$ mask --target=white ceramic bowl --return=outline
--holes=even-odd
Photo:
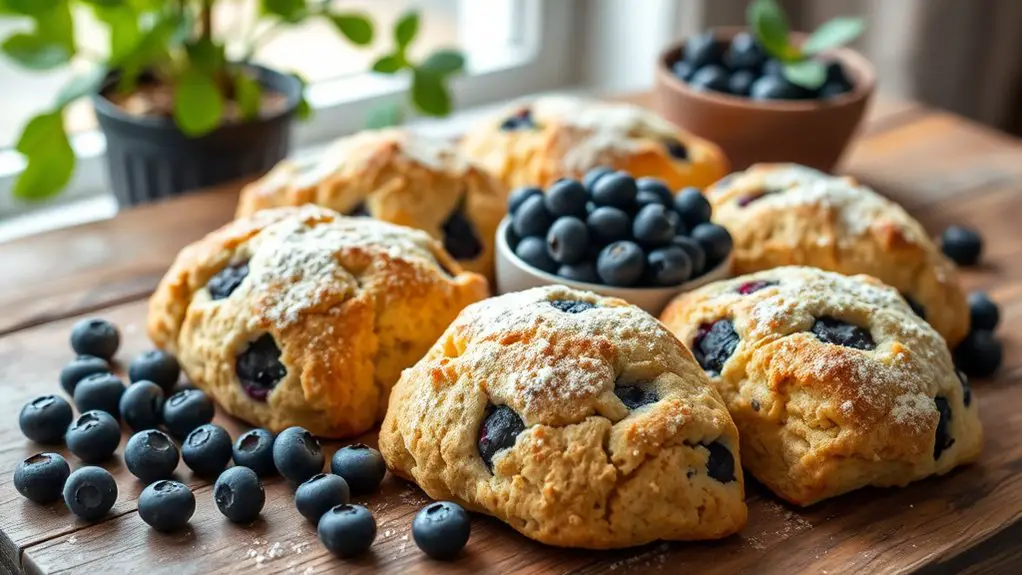
[[[510,218],[506,217],[501,221],[496,234],[496,287],[498,295],[551,284],[559,284],[582,290],[587,290],[606,296],[621,298],[643,309],[656,317],[677,294],[690,291],[710,283],[730,277],[732,258],[730,257],[715,268],[695,279],[677,286],[667,287],[656,287],[626,288],[572,281],[539,270],[525,264],[514,254],[508,241]]]

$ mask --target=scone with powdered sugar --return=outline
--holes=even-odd
[[[470,509],[494,515],[529,537],[552,545],[591,548],[625,547],[657,540],[717,539],[738,531],[747,522],[737,431],[721,399],[688,350],[653,317],[624,301],[551,285],[492,298],[466,308],[421,361],[403,373],[393,392],[379,438],[380,449],[393,473],[412,480],[434,499],[454,499]]]
[[[182,250],[149,302],[148,332],[154,343],[175,353],[192,382],[212,395],[226,411],[252,424],[278,431],[297,424],[320,436],[345,437],[366,431],[382,418],[389,391],[403,369],[417,362],[464,306],[487,297],[486,279],[464,270],[426,233],[365,218],[349,218],[316,206],[270,209],[232,222]]]
[[[966,379],[955,370],[949,350],[937,332],[912,311],[896,290],[867,275],[848,276],[806,267],[783,267],[716,283],[675,298],[660,319],[693,351],[695,358],[715,383],[741,433],[743,465],[760,481],[784,499],[803,506],[865,486],[902,486],[931,475],[939,475],[978,457],[983,440],[977,408]]]

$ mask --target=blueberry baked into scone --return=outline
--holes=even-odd
[[[493,277],[493,240],[497,226],[506,211],[506,187],[497,179],[460,153],[454,143],[396,129],[366,131],[338,140],[318,158],[308,162],[284,160],[264,177],[246,186],[241,193],[237,213],[240,218],[266,208],[307,204],[317,204],[347,215],[366,216],[423,230],[442,242],[445,248],[464,268]]]
[[[192,382],[213,396],[227,412],[252,424],[278,431],[297,424],[320,436],[345,437],[364,432],[382,418],[389,391],[402,370],[418,361],[464,306],[487,297],[487,283],[481,275],[465,271],[427,233],[366,218],[348,218],[322,207],[310,206],[266,210],[230,223],[181,251],[149,302],[148,332],[155,344],[174,353]]]
[[[964,338],[969,328],[968,306],[954,266],[933,243],[920,223],[898,205],[848,177],[834,177],[804,166],[792,164],[760,164],[732,175],[708,188],[705,193],[712,205],[713,221],[727,228],[734,240],[734,270],[737,275],[788,265],[805,265],[846,274],[869,274],[898,289],[915,311],[935,328],[952,348]]]
[[[743,466],[783,499],[803,506],[865,486],[901,486],[976,459],[981,451],[982,429],[967,380],[955,371],[947,346],[935,330],[915,314],[894,289],[867,275],[848,276],[806,267],[783,267],[716,283],[675,298],[660,319],[686,344],[717,386],[741,434]]]
[[[475,127],[462,138],[461,149],[513,188],[524,185],[547,187],[561,177],[580,178],[590,169],[603,165],[625,171],[636,177],[654,177],[664,180],[673,191],[687,186],[704,187],[724,176],[728,168],[727,159],[716,145],[678,128],[647,109],[624,103],[610,103],[573,97],[551,96],[512,106]]]
[[[689,353],[656,319],[624,301],[557,285],[490,298],[465,309],[420,362],[404,372],[394,389],[379,438],[380,449],[393,473],[416,482],[434,500],[454,499],[472,510],[493,514],[527,536],[551,545],[591,548],[625,547],[657,540],[689,540],[719,538],[738,531],[747,522],[737,431],[717,392]]]

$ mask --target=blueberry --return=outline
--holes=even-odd
[[[732,70],[740,70],[751,74],[758,72],[767,59],[766,53],[752,34],[747,32],[741,32],[733,37],[725,55],[725,61]]]
[[[601,250],[597,260],[597,272],[602,282],[608,285],[623,287],[633,286],[641,279],[645,270],[645,255],[642,249],[635,243],[628,241],[619,241],[611,244]]]
[[[551,258],[559,264],[572,264],[577,263],[584,259],[589,248],[590,239],[588,229],[585,223],[577,217],[569,216],[563,216],[554,222],[547,234],[546,239],[547,250]]]
[[[741,295],[748,295],[769,287],[779,285],[779,281],[767,280],[754,280],[743,283],[735,290]]]
[[[18,464],[14,473],[14,487],[21,495],[38,504],[48,504],[61,498],[64,486],[70,474],[70,469],[68,464],[62,456],[56,453],[39,453],[29,457]]]
[[[82,355],[77,357],[66,365],[60,372],[60,383],[65,392],[69,395],[73,397],[75,387],[83,379],[88,376],[101,373],[111,373],[111,368],[107,361],[98,357],[86,355]]]
[[[599,277],[596,271],[595,263],[591,261],[584,261],[576,264],[566,264],[559,266],[556,272],[558,276],[570,281],[594,284],[599,284]]]
[[[574,314],[582,313],[596,307],[594,304],[587,302],[576,300],[562,300],[550,300],[549,302],[551,306],[560,311],[565,313]]]
[[[602,245],[630,238],[631,234],[632,222],[627,213],[615,207],[603,206],[597,208],[589,214],[586,221],[591,237],[598,243]]]
[[[819,89],[817,96],[820,99],[828,99],[837,97],[850,91],[852,86],[832,82],[828,82]]]
[[[875,343],[868,329],[846,322],[830,316],[822,316],[817,318],[812,326],[811,331],[821,342],[864,350],[870,350],[876,347]]]
[[[295,493],[295,503],[298,510],[305,518],[314,523],[318,523],[321,517],[334,506],[350,503],[350,493],[348,485],[344,479],[338,475],[318,473],[299,485]]]
[[[140,431],[131,436],[126,444],[124,452],[124,462],[129,471],[144,483],[151,483],[160,479],[166,479],[172,477],[180,459],[178,448],[170,437],[162,431],[152,429]]]
[[[86,463],[99,463],[111,457],[120,443],[121,433],[120,427],[115,419],[109,413],[97,410],[83,413],[68,427],[65,437],[66,444],[70,452]]]
[[[114,375],[109,373],[98,373],[85,378],[78,383],[73,396],[75,405],[80,412],[95,410],[105,411],[116,419],[120,419],[119,401],[125,391],[125,387],[122,381]]]
[[[465,214],[463,210],[463,206],[459,204],[458,208],[454,210],[442,224],[441,229],[443,233],[443,244],[446,251],[457,260],[471,260],[476,258],[483,252],[483,246],[475,227]]]
[[[706,271],[706,252],[698,242],[688,237],[682,236],[675,236],[672,240],[672,245],[681,248],[688,256],[692,264],[692,268],[691,277],[698,277]]]
[[[573,216],[582,217],[586,213],[587,191],[583,184],[573,179],[560,179],[552,184],[548,189],[544,197],[546,211],[556,218],[562,216]]]
[[[241,284],[249,273],[248,262],[240,263],[229,265],[210,278],[207,284],[207,288],[213,300],[227,299]]]
[[[524,186],[516,189],[509,194],[508,201],[508,211],[513,217],[525,201],[532,197],[538,197],[542,198],[543,192],[540,188],[532,186]]]
[[[688,82],[691,78],[694,71],[692,64],[683,60],[678,60],[670,67],[675,77],[684,82]]]
[[[519,130],[532,129],[537,127],[533,119],[530,108],[522,108],[514,114],[505,119],[500,126],[500,130],[505,131],[515,131]]]
[[[420,511],[413,520],[412,527],[413,538],[417,546],[425,553],[434,559],[447,560],[454,558],[464,547],[467,543],[471,532],[471,526],[468,514],[460,505],[452,502],[442,501],[429,504]]]
[[[108,361],[115,355],[120,343],[120,337],[117,328],[111,323],[103,319],[93,318],[79,321],[72,328],[70,339],[72,349],[79,355],[88,355],[98,357]]]
[[[726,319],[722,319],[711,323],[701,325],[698,330],[692,346],[693,355],[701,367],[711,376],[720,376],[724,365],[734,352],[740,340],[739,335],[735,332],[732,321]]]
[[[343,478],[350,488],[352,493],[359,494],[371,493],[377,490],[384,477],[386,470],[386,465],[380,452],[362,443],[356,443],[338,449],[334,454],[331,460],[331,472]]]
[[[706,254],[706,266],[710,269],[714,268],[726,259],[732,250],[733,244],[731,236],[724,227],[711,223],[698,224],[692,229],[691,238],[698,242]]]
[[[973,291],[968,298],[968,303],[970,311],[970,325],[972,330],[981,330],[992,331],[997,327],[1000,317],[1000,313],[997,304],[990,299],[986,293],[979,291]]]
[[[514,410],[505,405],[490,405],[481,426],[477,445],[479,453],[486,467],[492,472],[493,468],[493,459],[498,452],[513,446],[519,434],[525,430],[525,424]]]
[[[659,204],[644,206],[635,217],[632,230],[634,238],[644,245],[651,246],[662,246],[670,244],[675,235],[680,218],[676,213]]]
[[[686,228],[691,230],[700,224],[709,223],[712,209],[709,202],[698,188],[688,187],[683,189],[673,198],[675,210],[679,215]]]
[[[274,437],[272,433],[265,429],[258,428],[249,430],[238,437],[233,447],[232,454],[235,465],[243,466],[251,469],[260,476],[272,474],[276,470],[273,459],[273,451]]]
[[[725,47],[723,43],[719,42],[712,31],[707,31],[696,36],[689,37],[685,42],[684,55],[684,59],[696,68],[700,68],[706,65],[720,63],[724,52]]]
[[[528,265],[535,268],[548,273],[555,273],[558,264],[549,256],[546,242],[542,239],[535,237],[526,237],[521,240],[515,250],[516,256]]]
[[[669,204],[664,203],[662,197],[655,193],[648,191],[642,191],[640,190],[637,195],[636,201],[639,208],[645,207],[647,205],[654,205],[671,206]]]
[[[370,511],[361,505],[343,504],[334,507],[325,513],[319,521],[317,529],[318,537],[325,547],[333,554],[342,558],[353,557],[364,553],[371,547],[376,535],[376,522]]]
[[[970,376],[981,377],[988,377],[994,374],[1001,365],[1003,358],[1003,350],[1001,344],[995,338],[992,332],[985,330],[972,330],[954,351],[955,363],[961,370]]]
[[[954,444],[955,440],[951,436],[950,429],[952,414],[950,406],[946,398],[937,396],[934,400],[939,416],[938,422],[935,433],[935,439],[933,455],[934,460],[938,460],[943,452]]]
[[[278,383],[287,375],[287,369],[280,359],[281,352],[272,335],[264,333],[238,355],[236,360],[235,371],[242,389],[248,397],[260,402],[265,402]]]
[[[761,76],[774,76],[779,77],[783,75],[783,63],[775,58],[767,58],[763,65],[762,69]]]
[[[324,463],[324,456],[318,440],[306,429],[295,426],[284,430],[276,437],[273,447],[273,458],[276,469],[282,476],[294,484],[300,484],[321,471]]]
[[[699,90],[706,90],[727,93],[729,84],[729,74],[723,67],[711,64],[698,69],[693,75],[688,84],[693,88]]]
[[[265,494],[263,486],[256,472],[247,467],[237,465],[224,471],[216,480],[213,490],[214,500],[220,512],[232,522],[239,523],[250,523],[257,518],[265,503]]]
[[[729,77],[727,91],[733,95],[746,97],[750,95],[752,86],[757,78],[753,72],[746,70],[740,70],[735,72]]]
[[[839,61],[833,60],[826,63],[826,82],[840,84],[850,87],[853,85],[850,79],[847,75],[843,66]]]
[[[956,368],[956,375],[960,382],[963,389],[963,402],[966,407],[970,406],[972,399],[972,392],[968,376],[960,370]]]
[[[647,256],[646,271],[651,284],[655,286],[677,286],[689,280],[692,276],[693,265],[691,260],[683,249],[677,246],[669,245],[669,246],[653,250]]]
[[[662,199],[659,203],[669,206],[673,205],[674,198],[674,194],[664,181],[657,178],[647,177],[636,179],[636,187],[639,192],[652,192]]]
[[[115,503],[118,493],[117,485],[112,475],[106,470],[100,467],[84,466],[71,473],[64,485],[63,492],[63,497],[69,510],[78,517],[87,521],[95,521],[106,515]]]
[[[612,168],[601,166],[590,169],[584,176],[582,182],[587,191],[591,194],[597,181],[604,176],[615,172]]]
[[[663,144],[667,150],[668,154],[675,160],[683,161],[688,159],[688,151],[686,146],[680,141],[674,138],[670,138],[663,140]]]
[[[179,439],[188,435],[191,431],[204,424],[212,422],[215,412],[214,404],[206,394],[200,390],[194,389],[187,389],[174,394],[164,402],[163,411],[163,422],[170,433]]]
[[[948,227],[941,236],[941,246],[943,253],[960,266],[974,266],[979,260],[983,246],[983,242],[979,233],[972,229],[954,225]]]
[[[230,436],[224,428],[214,424],[205,424],[193,430],[182,442],[182,458],[187,466],[197,475],[208,477],[216,477],[225,469],[231,458],[232,450],[232,444]]]
[[[634,178],[623,172],[616,172],[602,176],[596,181],[591,191],[593,202],[598,206],[612,206],[628,212],[634,206],[637,194],[637,186]]]
[[[650,390],[640,386],[615,386],[614,393],[628,409],[634,410],[646,405],[656,402],[659,398],[655,390]]]
[[[172,355],[162,350],[151,350],[138,355],[129,366],[129,381],[134,382],[145,380],[158,384],[164,391],[170,391],[176,384],[179,378],[181,370],[178,360]]]
[[[761,100],[790,100],[803,98],[805,94],[803,90],[780,75],[764,75],[754,81],[750,89],[749,95],[752,99]]]
[[[150,381],[143,380],[132,384],[125,390],[119,402],[119,411],[124,421],[132,430],[137,431],[157,428],[162,422],[162,415],[164,400],[165,399],[163,389],[158,385]]]
[[[147,486],[140,495],[137,503],[139,516],[146,523],[158,531],[171,532],[185,527],[194,513],[196,505],[194,495],[188,487],[180,482],[169,480],[161,480]]]
[[[544,236],[554,220],[546,209],[543,196],[533,196],[526,199],[519,208],[512,221],[512,229],[521,238]]]
[[[25,437],[37,443],[46,444],[58,444],[63,442],[64,434],[73,418],[73,412],[69,403],[62,398],[54,395],[45,395],[36,398],[24,405],[19,414],[19,426]]]
[[[707,474],[718,482],[725,483],[731,482],[736,480],[735,473],[735,462],[734,457],[727,447],[718,441],[715,441],[709,444],[701,444],[709,453],[707,460]]]

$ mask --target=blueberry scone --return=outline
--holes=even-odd
[[[226,411],[252,424],[278,431],[297,424],[320,436],[343,437],[364,432],[383,416],[389,391],[403,370],[418,361],[463,307],[487,296],[486,279],[464,270],[425,232],[364,218],[349,218],[316,206],[270,209],[235,221],[182,250],[149,302],[148,332],[155,344],[174,353],[193,383],[211,394]]]
[[[654,318],[623,301],[557,285],[504,295],[467,307],[418,364],[404,372],[395,388],[379,437],[379,446],[392,472],[416,482],[433,499],[454,499],[470,509],[494,515],[527,536],[551,545],[591,548],[627,547],[655,540],[715,539],[738,531],[746,521],[737,431],[718,395],[687,349]]]
[[[591,168],[606,166],[626,171],[636,177],[647,176],[662,179],[675,191],[687,186],[704,187],[727,174],[727,160],[717,146],[669,123],[651,111],[633,105],[557,96],[539,98],[529,103],[517,104],[482,122],[462,139],[462,149],[512,187],[531,185],[545,187],[562,177],[580,178]]]
[[[327,207],[343,214],[366,216],[423,230],[442,242],[446,250],[467,270],[493,276],[493,241],[496,228],[506,211],[506,187],[497,179],[460,153],[453,143],[400,130],[365,131],[337,141],[316,160],[307,162],[284,160],[264,177],[242,189],[237,212],[239,218],[267,208],[311,203]]]
[[[741,433],[743,465],[759,480],[784,499],[803,506],[865,486],[901,486],[976,459],[981,451],[982,429],[967,380],[955,371],[948,348],[937,332],[914,313],[894,289],[867,275],[848,276],[806,267],[784,267],[719,282],[677,297],[664,312],[661,319],[691,349],[722,395]]]
[[[898,289],[919,315],[924,317],[953,348],[967,334],[969,327],[968,307],[954,266],[933,243],[922,226],[901,207],[848,177],[832,177],[810,168],[792,164],[760,164],[730,176],[705,191],[712,205],[713,220],[729,229],[734,240],[734,270],[738,275],[787,265],[806,265],[850,275],[859,273],[871,275]]]

